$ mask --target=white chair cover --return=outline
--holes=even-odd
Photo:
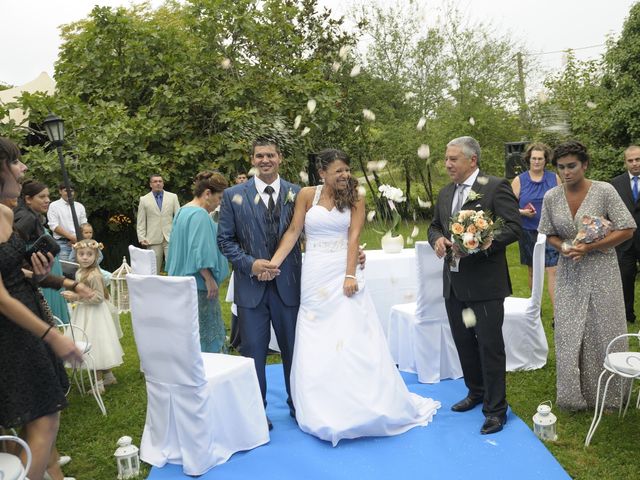
[[[148,275],[157,275],[156,256],[152,249],[141,249],[129,244],[129,251],[131,263],[131,270],[133,274]]]
[[[416,256],[418,289],[416,302],[392,306],[390,314],[388,340],[391,353],[400,370],[418,374],[418,380],[423,383],[435,383],[447,378],[460,378],[462,374],[460,363],[450,329],[442,295],[442,260],[438,259],[428,242],[416,242],[415,246]]]
[[[530,370],[541,368],[547,363],[548,345],[541,319],[541,302],[544,285],[545,253],[546,235],[538,234],[533,254],[533,268],[532,291],[531,297],[527,298],[507,297],[504,303],[504,313],[503,334],[506,356],[506,367],[507,371]]]
[[[160,468],[167,463],[182,464],[185,475],[202,475],[213,467],[226,461],[234,452],[252,449],[269,441],[268,428],[253,359],[236,356],[200,352],[196,282],[193,277],[172,277],[129,274],[127,280],[130,296],[133,331],[146,381],[147,391],[147,413],[140,451],[142,460]]]

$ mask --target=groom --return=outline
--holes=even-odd
[[[484,434],[496,433],[502,429],[507,420],[507,409],[505,375],[506,360],[502,329],[504,314],[504,298],[511,294],[511,285],[505,252],[507,245],[518,240],[521,233],[521,223],[517,201],[507,180],[483,174],[479,171],[480,155],[480,144],[471,137],[459,137],[449,142],[446,149],[445,166],[452,183],[442,188],[439,194],[433,220],[428,231],[429,242],[440,259],[451,249],[461,257],[458,264],[452,266],[445,260],[443,271],[443,292],[450,326],[461,364],[468,393],[466,397],[452,406],[454,412],[465,412],[482,403],[485,420],[480,432]],[[450,241],[449,218],[460,210],[484,210],[505,222],[487,250],[470,255],[461,254]],[[477,323],[471,328],[466,327],[462,318],[464,309],[472,309]]]
[[[292,402],[289,381],[294,344],[296,322],[300,299],[301,254],[300,245],[296,245],[277,270],[267,263],[274,253],[281,237],[286,231],[293,215],[295,199],[300,187],[280,178],[278,172],[283,158],[277,143],[272,139],[260,138],[253,142],[250,155],[252,164],[258,173],[246,183],[236,185],[224,191],[219,218],[217,242],[221,251],[233,265],[234,277],[234,301],[237,305],[242,355],[253,358],[264,403],[266,406],[266,389],[265,366],[270,336],[270,323],[273,326],[281,352],[290,415],[295,418],[295,410]],[[265,278],[274,278],[269,281],[260,281]]]

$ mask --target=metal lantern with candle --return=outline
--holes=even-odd
[[[557,417],[551,412],[552,406],[551,401],[546,401],[537,406],[537,412],[533,417],[534,432],[542,441],[556,441],[558,437],[557,436],[556,427]]]
[[[132,445],[132,438],[128,436],[122,436],[117,442],[118,447],[114,454],[117,462],[118,474],[117,479],[122,480],[136,478],[139,476],[140,470],[139,449],[134,445]]]

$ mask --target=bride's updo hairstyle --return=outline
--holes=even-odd
[[[218,172],[208,171],[204,171],[199,173],[198,173],[194,180],[193,191],[195,197],[201,197],[207,188],[212,193],[220,193],[229,186],[225,177]]]
[[[350,176],[347,186],[344,190],[338,190],[334,189],[334,199],[335,205],[339,212],[343,212],[345,208],[353,208],[358,200],[358,181],[352,176]],[[337,149],[325,149],[317,154],[316,161],[316,167],[320,170],[326,171],[334,161],[339,160],[350,166],[350,159],[346,153]]]

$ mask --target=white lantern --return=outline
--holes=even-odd
[[[139,449],[134,445],[132,445],[132,438],[128,436],[122,436],[117,442],[118,447],[114,454],[116,458],[118,471],[118,479],[121,480],[136,478],[139,476],[140,470]]]
[[[542,441],[557,441],[556,424],[557,418],[551,411],[552,405],[550,400],[542,403],[537,407],[537,412],[533,417],[534,432]]]
[[[117,309],[119,313],[130,312],[128,288],[126,281],[126,275],[131,273],[131,268],[128,264],[125,257],[123,257],[123,262],[121,266],[111,274],[111,300],[113,304]]]

